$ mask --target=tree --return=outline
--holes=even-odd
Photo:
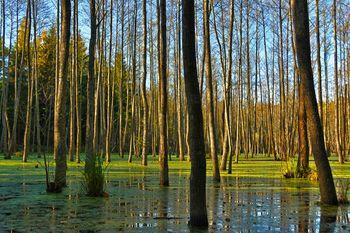
[[[27,15],[26,20],[29,22],[27,23],[28,29],[28,35],[26,39],[27,53],[28,72],[27,83],[27,99],[26,118],[24,135],[23,144],[23,162],[27,162],[27,160],[29,152],[29,148],[31,129],[31,122],[32,104],[33,88],[32,75],[31,54],[30,37],[31,39],[31,1],[29,0],[27,2]]]
[[[168,102],[167,95],[167,48],[166,25],[166,0],[161,0],[159,5],[160,9],[160,36],[159,40],[160,56],[160,72],[159,83],[160,87],[159,96],[160,103],[159,122],[159,134],[160,138],[159,145],[159,150],[160,172],[160,185],[165,186],[169,186],[168,163],[168,157],[167,134],[167,112],[168,108],[167,103]]]
[[[94,90],[95,86],[94,81],[94,75],[95,71],[94,67],[95,63],[96,36],[96,27],[97,29],[96,15],[95,0],[90,0],[90,35],[88,61],[88,70],[87,85],[86,89],[87,93],[86,122],[86,142],[85,140],[86,146],[86,160],[85,169],[88,169],[91,164],[94,160],[95,153],[92,142],[93,138],[93,127],[94,101]]]
[[[143,108],[143,125],[142,146],[142,165],[147,166],[147,141],[148,127],[147,129],[148,123],[148,105],[146,89],[147,71],[147,1],[143,0],[143,55],[143,69],[142,80],[141,89]]]
[[[204,33],[205,63],[205,71],[207,83],[207,97],[208,121],[209,127],[210,149],[210,154],[212,159],[213,167],[213,179],[218,182],[220,182],[220,173],[219,169],[217,153],[216,136],[216,132],[214,122],[214,102],[212,77],[211,54],[210,36],[209,23],[210,18],[209,5],[209,0],[203,0],[203,6],[204,10],[203,11]]]
[[[1,66],[2,72],[2,81],[3,87],[2,85],[1,105],[0,110],[1,114],[0,116],[1,120],[2,128],[1,140],[3,141],[3,145],[0,145],[0,147],[3,146],[4,156],[5,159],[9,159],[11,158],[11,154],[9,149],[9,138],[11,137],[9,129],[9,123],[7,111],[8,93],[8,89],[9,84],[8,83],[9,77],[6,78],[6,70],[5,66],[6,62],[6,55],[8,56],[8,60],[10,60],[10,55],[9,51],[5,51],[7,50],[5,46],[6,29],[5,27],[6,23],[6,19],[5,10],[6,9],[5,0],[3,0],[2,3],[2,36],[0,40],[1,44],[1,58],[2,56],[1,62],[2,68]],[[7,69],[8,71],[8,66]]]
[[[341,164],[345,162],[344,161],[343,151],[340,133],[341,129],[340,128],[340,106],[339,93],[338,62],[338,54],[337,33],[337,21],[336,0],[334,0],[333,3],[333,12],[332,10],[334,32],[333,37],[334,35],[334,72],[335,100],[335,124],[336,148],[338,156],[338,159]]]
[[[61,3],[62,27],[61,28],[62,32],[60,52],[60,68],[59,77],[57,85],[54,113],[54,154],[56,159],[55,180],[55,191],[59,190],[66,185],[66,171],[67,167],[66,160],[66,96],[66,89],[68,77],[68,70],[69,62],[68,64],[70,42],[71,10],[71,0],[62,0]]]
[[[187,105],[189,121],[189,152],[191,159],[190,192],[190,220],[189,224],[194,227],[207,227],[208,223],[206,207],[206,168],[205,151],[203,125],[203,120],[201,103],[197,73],[196,61],[195,40],[194,9],[194,0],[182,0],[182,25],[183,35],[182,39],[183,49],[183,61],[184,71],[185,89],[187,100]]]
[[[305,105],[307,118],[307,122],[309,129],[311,146],[319,176],[319,184],[321,196],[321,202],[325,204],[335,205],[338,203],[331,170],[327,156],[324,144],[323,130],[318,111],[311,64],[310,40],[309,29],[308,5],[307,0],[292,0],[291,3],[294,29],[295,43],[298,65],[301,82],[301,90],[305,95]]]

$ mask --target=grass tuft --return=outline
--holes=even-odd
[[[336,186],[337,192],[337,196],[339,204],[347,205],[350,204],[350,202],[348,196],[350,189],[350,179],[345,179],[347,180],[338,180]]]
[[[89,161],[89,166],[86,166],[83,172],[83,176],[82,187],[85,192],[87,196],[94,197],[108,197],[108,193],[105,190],[105,179],[107,168],[107,166],[103,166],[103,160],[102,158],[98,156],[94,156],[94,157],[90,163]]]
[[[287,160],[283,163],[282,164],[281,168],[281,172],[283,176],[283,177],[288,178],[294,178],[296,173],[295,164],[293,159],[289,159],[291,160]]]

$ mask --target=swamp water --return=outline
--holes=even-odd
[[[28,169],[13,167],[16,171],[6,175],[6,170],[0,168],[0,232],[152,232],[191,232],[187,225],[189,214],[189,175],[180,171],[170,173],[170,188],[160,188],[158,184],[158,172],[146,170],[142,172],[136,172],[130,168],[121,171],[116,168],[109,171],[107,177],[107,190],[110,198],[92,198],[84,196],[81,186],[81,174],[77,172],[68,172],[68,186],[62,194],[46,194],[45,189],[44,169]],[[254,178],[222,177],[221,185],[217,186],[213,184],[209,176],[207,182],[207,206],[210,232],[350,232],[349,220],[350,216],[350,207],[344,207],[335,208],[320,206],[316,203],[319,199],[318,184],[307,180]]]

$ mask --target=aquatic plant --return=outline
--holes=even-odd
[[[318,181],[319,179],[317,170],[313,169],[310,168],[309,171],[308,175],[307,173],[307,178],[312,181]]]
[[[89,161],[89,166],[86,166],[83,172],[82,171],[83,175],[82,187],[85,192],[87,196],[96,197],[108,197],[108,193],[105,190],[105,179],[107,170],[107,166],[103,167],[103,159],[99,156],[94,155],[96,156],[93,156],[92,161]]]
[[[291,160],[287,160],[282,163],[281,169],[282,175],[286,178],[294,178],[295,176],[296,171],[295,164],[293,159],[289,159]]]
[[[35,166],[35,168],[38,168],[40,164],[40,167],[44,167],[45,171],[45,175],[46,191],[49,193],[60,193],[62,190],[62,188],[57,186],[55,182],[51,182],[51,180],[50,178],[54,179],[54,175],[52,171],[50,169],[50,161],[47,157],[46,153],[44,151],[43,155],[44,159],[44,165],[39,159],[42,157],[38,157],[37,162]]]
[[[22,158],[23,154],[23,151],[18,151],[14,153],[15,157]]]
[[[338,180],[336,185],[337,191],[337,196],[339,204],[350,204],[350,202],[348,196],[350,188],[350,179],[345,179],[347,180]]]

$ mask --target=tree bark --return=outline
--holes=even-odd
[[[340,135],[340,118],[339,111],[340,113],[339,107],[340,109],[339,92],[338,69],[338,57],[337,46],[338,48],[337,41],[337,25],[336,4],[336,0],[334,0],[333,3],[333,19],[334,35],[333,33],[334,39],[334,73],[335,101],[335,123],[336,143],[336,148],[338,156],[338,160],[340,164],[344,163],[344,159],[342,145]]]
[[[32,104],[33,88],[32,77],[31,56],[30,42],[31,28],[31,4],[30,0],[28,0],[27,3],[27,8],[28,16],[26,20],[28,20],[28,37],[26,38],[27,48],[28,70],[28,75],[27,98],[26,119],[25,125],[25,129],[23,143],[23,162],[27,162],[29,151],[30,136],[31,130],[31,116]]]
[[[185,90],[187,98],[187,106],[189,118],[189,144],[191,160],[190,191],[190,220],[189,224],[194,227],[208,228],[208,223],[206,207],[206,193],[205,189],[206,185],[206,170],[205,147],[204,143],[203,120],[197,73],[196,61],[195,40],[194,9],[194,0],[182,0],[183,21],[182,19],[183,37],[182,36],[183,45],[183,60],[184,68]]]
[[[60,52],[60,56],[61,60],[60,67],[59,77],[57,85],[57,95],[55,100],[54,123],[54,152],[56,160],[55,178],[55,182],[56,188],[60,189],[66,185],[66,171],[67,167],[66,160],[66,97],[66,88],[68,76],[68,69],[69,65],[68,62],[69,54],[70,38],[71,4],[71,0],[62,0],[61,3],[62,27],[62,36]]]
[[[301,79],[301,90],[305,95],[305,104],[307,119],[310,135],[310,140],[315,161],[319,176],[319,184],[321,196],[321,202],[325,204],[336,205],[338,203],[331,170],[324,145],[324,140],[322,126],[318,112],[316,97],[314,86],[311,64],[310,39],[309,30],[309,21],[307,0],[292,0],[291,3],[293,19],[296,51],[299,71]]]
[[[143,123],[142,144],[142,165],[147,166],[147,148],[148,144],[147,140],[148,136],[148,105],[146,89],[147,69],[147,1],[143,0],[143,69],[142,82],[141,89],[143,108]]]
[[[205,54],[205,69],[207,84],[207,100],[208,122],[209,131],[210,145],[210,151],[213,167],[213,178],[215,182],[220,182],[220,175],[218,162],[217,151],[216,136],[216,132],[214,122],[214,107],[213,84],[212,77],[211,54],[210,36],[209,23],[210,18],[209,5],[209,0],[203,0],[203,12],[204,32]]]
[[[166,0],[160,0],[160,36],[159,40],[160,58],[160,72],[159,83],[160,87],[159,98],[160,103],[159,122],[159,150],[160,172],[160,186],[169,186],[168,163],[167,127],[167,112],[168,108],[167,90],[167,52],[166,17]]]
[[[94,83],[95,75],[95,71],[94,67],[95,61],[96,37],[96,27],[97,29],[96,15],[95,0],[90,0],[90,39],[89,43],[88,66],[87,89],[87,95],[86,124],[86,161],[85,168],[87,168],[91,165],[90,162],[92,162],[95,155],[95,151],[94,150],[92,140],[93,142],[93,127],[94,101],[94,91],[95,87]]]

